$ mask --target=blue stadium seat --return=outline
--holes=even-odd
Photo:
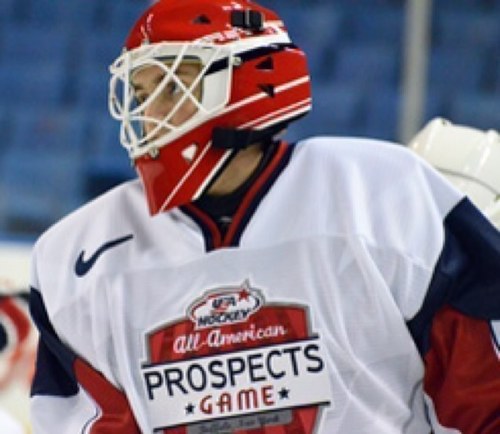
[[[42,109],[59,106],[65,102],[66,95],[65,90],[67,76],[65,66],[56,60],[37,63],[25,63],[24,61],[18,62],[15,57],[14,60],[0,65],[0,101],[4,102],[12,107],[20,107],[24,105],[28,107],[38,107]]]
[[[124,181],[136,177],[135,171],[132,167],[126,149],[121,146],[119,139],[119,123],[109,116],[104,116],[99,113],[95,113],[91,122],[92,126],[92,145],[88,152],[88,157],[85,168],[86,178],[86,194],[88,198],[94,197],[104,192],[110,188]]]
[[[123,39],[125,38],[131,28],[139,17],[151,3],[149,0],[123,0],[117,1],[111,0],[113,1],[106,1],[104,5],[105,12],[107,19],[107,30],[120,33]]]
[[[436,117],[446,117],[445,115],[447,112],[449,103],[447,93],[438,88],[433,88],[428,88],[425,96],[424,117],[425,120],[430,120]]]
[[[38,26],[48,28],[58,28],[65,27],[69,30],[75,30],[75,27],[81,30],[88,32],[97,27],[99,7],[100,2],[96,1],[82,0],[73,0],[69,1],[59,0],[30,0],[26,6],[26,19],[30,25]]]
[[[381,87],[365,95],[363,102],[366,113],[366,120],[362,131],[364,135],[384,140],[399,141],[398,131],[404,102],[402,98],[401,88],[389,85]],[[434,91],[428,93],[424,102],[424,111],[423,118],[429,120],[437,116],[442,116],[445,105],[442,93],[438,91]]]
[[[439,2],[435,2],[435,7],[439,8],[443,8],[446,10],[459,10],[470,11],[474,12],[481,9],[485,10],[489,10],[494,9],[498,6],[498,0],[440,0]]]
[[[309,67],[312,75],[315,80],[327,80],[330,76],[332,60],[336,49],[342,39],[345,28],[343,23],[344,19],[342,12],[337,8],[330,4],[323,4],[312,7],[301,5],[289,6],[287,5],[280,14],[288,28],[291,39],[296,44],[306,53]]]
[[[371,6],[360,7],[349,10],[348,18],[346,23],[347,27],[346,33],[351,41],[370,43],[382,43],[394,46],[399,48],[404,38],[405,8],[403,4],[396,6],[373,7],[373,3]]]
[[[363,92],[359,87],[341,83],[330,83],[332,84],[319,85],[313,86],[313,108],[311,113],[301,121],[302,133],[309,136],[326,134],[335,135],[352,135],[359,131],[364,121],[363,102]]]
[[[493,129],[500,130],[500,95],[476,93],[468,92],[470,93],[461,93],[457,94],[452,98],[450,106],[450,120],[459,123],[482,129]]]
[[[102,64],[84,64],[78,68],[78,73],[73,82],[75,98],[76,104],[86,110],[94,111],[98,110],[105,114],[108,112],[108,94],[110,74],[107,66]]]
[[[9,147],[10,141],[10,114],[11,110],[8,109],[8,105],[0,104],[0,160],[4,151]]]
[[[462,90],[466,89],[471,90],[478,89],[481,85],[485,67],[484,65],[485,59],[482,53],[470,49],[458,48],[436,47],[432,49],[430,58],[429,75],[429,86],[436,87],[451,92],[455,92],[459,89]]]
[[[18,4],[18,0],[2,0],[2,5],[0,8],[0,22],[2,26],[6,23],[13,20],[14,19],[15,11],[15,6],[17,2]]]
[[[26,23],[22,25],[12,22],[3,25],[0,31],[0,64],[6,64],[12,62],[13,58],[17,63],[24,63],[29,65],[46,62],[53,60],[64,62],[66,61],[70,46],[70,41],[68,37],[60,31],[49,31],[44,27],[36,26]]]
[[[71,158],[66,155],[44,152],[27,154],[25,150],[11,149],[0,162],[0,184],[4,186],[3,197],[4,219],[7,230],[15,231],[40,232],[58,219],[72,210],[82,203],[82,163],[80,159]]]
[[[91,121],[92,127],[92,141],[93,145],[89,154],[90,159],[89,163],[93,165],[98,169],[106,170],[117,174],[121,174],[127,178],[134,174],[130,167],[130,161],[126,149],[120,144],[119,135],[120,126],[119,122],[111,118],[108,114],[106,117],[96,113]]]
[[[374,44],[353,43],[346,44],[339,48],[336,57],[333,73],[334,80],[341,83],[351,83],[361,86],[366,89],[397,83],[400,66],[399,64],[400,60],[396,49],[386,44]]]
[[[494,64],[492,65],[491,66],[491,74],[492,88],[496,91],[497,95],[500,95],[500,62],[497,60],[500,58],[500,48],[499,46],[498,57],[497,56],[496,60],[497,61],[493,60]]]
[[[312,114],[308,114],[306,117],[299,120],[290,124],[286,131],[283,138],[289,143],[295,143],[301,140],[312,136],[313,134],[309,125],[308,118]]]
[[[399,117],[401,110],[401,104],[402,102],[400,90],[394,86],[385,86],[381,88],[373,91],[366,95],[365,103],[366,105],[366,112],[365,135],[374,138],[393,141],[397,140],[397,136]]]
[[[500,22],[499,17],[487,12],[466,10],[455,10],[438,13],[436,20],[436,44],[448,47],[458,47],[471,46],[478,50],[484,51],[496,48],[500,39]]]
[[[125,41],[125,38],[122,32],[116,32],[100,30],[88,34],[80,41],[81,47],[73,55],[73,62],[80,67],[90,65],[98,65],[108,67],[120,54]]]
[[[336,0],[336,2],[343,7],[348,8],[355,8],[376,7],[399,6],[402,2],[401,0]],[[322,0],[327,1],[329,0]]]
[[[32,152],[67,155],[83,158],[85,148],[88,144],[89,133],[87,116],[83,110],[64,108],[49,110],[41,110],[22,108],[12,112],[11,148],[22,150],[28,154]]]
[[[301,0],[288,0],[285,7],[282,0],[260,0],[259,2],[263,7],[269,8],[278,13],[281,17],[285,11],[289,7],[299,7],[304,6],[304,2]],[[314,7],[318,4],[325,3],[324,1],[318,0],[314,0]]]
[[[365,101],[366,109],[366,115],[365,134],[368,136],[393,141],[399,141],[398,130],[404,103],[402,96],[401,89],[396,85],[379,88],[366,95]],[[423,114],[424,119],[429,120],[437,116],[442,116],[445,106],[445,99],[440,91],[437,90],[427,93],[424,103]]]

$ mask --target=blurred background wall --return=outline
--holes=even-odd
[[[146,7],[149,0],[0,0],[0,238],[34,238],[57,219],[119,182],[134,176],[126,155],[117,141],[118,126],[107,113],[107,67],[119,53],[125,36],[140,11]],[[400,127],[404,104],[405,31],[408,27],[405,0],[262,0],[261,3],[278,11],[287,23],[293,40],[307,52],[313,81],[313,112],[290,128],[288,138],[293,140],[310,135],[322,134],[368,136],[391,140],[402,140]],[[496,0],[433,0],[428,30],[428,65],[421,92],[424,97],[422,111],[417,122],[418,127],[436,115],[481,128],[500,128],[500,2]]]

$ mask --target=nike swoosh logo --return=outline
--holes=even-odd
[[[130,234],[123,237],[107,242],[97,249],[91,257],[85,261],[84,257],[86,251],[82,250],[76,261],[74,271],[78,277],[83,277],[93,267],[97,260],[104,252],[108,250],[132,239],[134,235]]]

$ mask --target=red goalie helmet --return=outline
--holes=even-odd
[[[112,116],[121,122],[120,140],[128,151],[144,184],[151,215],[192,201],[200,196],[235,154],[249,144],[265,141],[284,129],[289,122],[308,112],[311,107],[310,81],[304,53],[291,43],[283,23],[275,13],[248,0],[160,0],[148,9],[136,23],[128,37],[123,53],[110,68],[111,73],[109,106]],[[133,79],[134,73],[149,67],[160,68],[161,74],[155,89],[142,100],[136,100]],[[160,116],[148,114],[148,108],[165,90],[174,87],[176,94],[175,102],[168,111]],[[198,65],[197,76],[188,83],[178,73],[180,67],[187,63]],[[173,122],[176,113],[187,103],[194,107],[193,114],[181,123]]]

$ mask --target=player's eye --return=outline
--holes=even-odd
[[[175,97],[181,92],[181,88],[179,84],[178,83],[174,81],[170,81],[166,86],[165,90],[166,94],[170,97]]]
[[[144,94],[135,94],[134,97],[136,105],[139,105],[143,103],[147,98],[148,97]]]

